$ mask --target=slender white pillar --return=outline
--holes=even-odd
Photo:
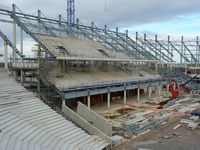
[[[21,83],[23,83],[23,70],[21,70]]]
[[[109,110],[110,107],[110,92],[108,92],[107,99],[107,106]]]
[[[148,90],[149,94],[149,98],[153,97],[152,96],[152,87],[149,87],[149,92]]]
[[[169,85],[167,85],[167,92],[169,92]]]
[[[13,12],[13,44],[16,48],[16,25],[17,25],[14,19],[16,11],[16,7],[14,3],[12,6]],[[16,53],[13,49],[13,54],[12,55],[14,56],[12,56],[14,59],[14,63],[16,59]],[[16,71],[13,72],[15,80],[17,80],[17,75]]]
[[[13,19],[13,43],[16,48],[16,23]],[[16,53],[17,52],[13,51],[13,55],[14,61],[16,58]]]
[[[8,69],[8,47],[6,42],[4,42],[4,68],[7,69]]]
[[[65,101],[66,100],[62,100],[62,111],[64,108],[65,105],[66,107]]]
[[[127,103],[127,99],[126,94],[127,96],[126,92],[126,88],[124,91],[124,105],[128,104]]]
[[[21,27],[20,29],[20,46],[21,52],[23,55],[23,31]]]
[[[90,110],[91,102],[90,95],[88,95],[87,100],[87,105]]]
[[[140,88],[138,88],[137,91],[137,99],[139,103],[140,100]]]

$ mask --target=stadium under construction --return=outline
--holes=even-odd
[[[199,119],[188,119],[188,115],[194,118],[199,117],[200,103],[200,80],[199,76],[200,70],[200,50],[199,37],[197,36],[195,40],[187,40],[182,36],[179,41],[174,39],[169,36],[165,39],[146,34],[136,33],[134,40],[129,34],[127,29],[125,33],[121,33],[118,28],[110,31],[105,24],[104,28],[99,28],[92,22],[90,26],[84,25],[77,19],[75,24],[71,25],[60,15],[55,19],[47,18],[39,9],[36,16],[23,13],[14,3],[11,10],[0,9],[0,22],[3,24],[8,24],[12,26],[12,36],[11,40],[7,32],[0,28],[0,36],[4,44],[4,52],[1,52],[5,62],[1,64],[0,75],[0,149],[4,150],[51,149],[84,149],[88,150],[105,149],[123,149],[123,143],[129,143],[133,140],[143,136],[149,136],[153,139],[152,131],[162,128],[174,118],[174,115],[178,116],[172,131],[176,129],[182,131],[185,124],[199,133]],[[28,36],[35,44],[32,49],[33,56],[29,57],[25,55],[24,36]],[[164,140],[168,137],[163,134]]]

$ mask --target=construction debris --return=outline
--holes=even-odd
[[[178,125],[177,125],[172,129],[175,130],[181,126],[179,123]]]
[[[198,123],[189,123],[187,126],[188,129],[193,130],[197,129],[198,125]]]
[[[180,122],[185,124],[189,124],[193,123],[193,121],[188,119],[181,119],[181,121]]]
[[[150,122],[146,122],[148,123],[144,125],[135,124],[131,125],[125,127],[124,130],[128,135],[138,135],[144,133],[142,132],[146,132],[146,131],[159,126],[165,121],[167,121],[169,118],[169,116],[162,116],[156,120]]]
[[[112,136],[112,141],[115,146],[119,145],[123,142],[124,138],[122,136],[116,135],[114,136]]]
[[[199,121],[199,116],[191,116],[190,119],[191,120],[195,122]]]

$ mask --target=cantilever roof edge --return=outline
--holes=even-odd
[[[72,57],[58,57],[55,59],[60,60],[75,60],[90,61],[109,61],[124,62],[130,62],[128,63],[137,62],[152,62],[156,63],[161,61],[158,60],[143,60],[129,59],[122,59],[108,58],[104,58],[106,59],[102,58],[101,59],[99,58],[86,58]]]

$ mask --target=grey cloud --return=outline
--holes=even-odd
[[[198,0],[138,0],[75,0],[76,6],[76,17],[77,17],[84,22],[90,23],[92,21],[99,25],[107,24],[111,27],[119,26],[120,27],[127,27],[127,28],[131,26],[149,23],[160,22],[176,19],[179,15],[185,15],[193,13],[200,13],[200,1]],[[26,13],[36,13],[37,9],[40,9],[49,17],[57,18],[58,14],[62,14],[66,18],[66,0],[59,1],[53,0],[55,1],[43,0],[34,0],[30,1],[24,0],[12,0],[12,2],[16,3],[18,7]],[[0,6],[10,7],[11,1],[6,1],[0,0]],[[104,10],[106,5],[106,11]]]

